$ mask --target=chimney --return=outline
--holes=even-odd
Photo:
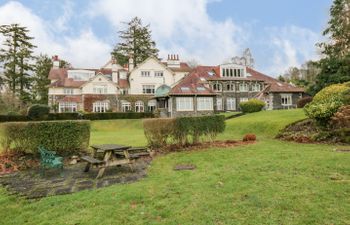
[[[168,67],[175,68],[180,68],[180,66],[179,55],[177,54],[171,54],[169,55],[168,53],[167,65]]]
[[[58,55],[54,55],[52,58],[53,68],[58,69],[60,65],[60,61],[59,60]]]
[[[132,55],[129,56],[128,66],[128,70],[129,72],[134,69],[134,61]]]

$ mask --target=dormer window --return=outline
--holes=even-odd
[[[245,72],[243,68],[222,68],[221,71],[222,77],[245,77]]]

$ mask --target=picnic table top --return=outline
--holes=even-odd
[[[127,146],[115,144],[104,144],[100,145],[92,145],[91,147],[96,150],[99,151],[119,151],[117,150],[121,151],[131,148],[131,146]]]

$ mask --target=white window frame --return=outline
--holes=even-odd
[[[236,98],[232,97],[228,97],[226,100],[226,109],[229,110],[236,110]]]
[[[150,71],[141,71],[141,77],[150,77]]]
[[[216,99],[216,109],[219,111],[223,110],[222,99],[221,97],[220,97]]]
[[[284,106],[291,106],[292,104],[292,94],[281,94],[281,105]]]
[[[210,111],[214,110],[213,105],[213,97],[197,97],[197,110],[200,111]]]
[[[155,77],[163,77],[164,75],[163,71],[155,71],[154,74]]]
[[[107,101],[97,101],[93,103],[93,112],[97,113],[101,113],[106,112],[109,110],[109,102]]]
[[[226,85],[226,90],[224,91],[229,92],[235,91],[236,87],[235,89],[235,83],[234,83],[230,82],[232,83],[227,83]],[[230,87],[229,90],[227,87]]]
[[[149,100],[147,104],[147,109],[149,112],[153,112],[156,108],[157,103],[156,100]]]
[[[144,94],[154,94],[155,92],[155,85],[142,85],[143,93]]]
[[[222,91],[222,84],[220,83],[214,83],[212,87],[214,88],[212,89],[216,92],[218,92]]]
[[[93,93],[98,94],[107,94],[107,85],[94,85],[93,88]]]
[[[59,102],[59,113],[70,112],[76,112],[77,110],[77,103],[75,102]]]
[[[131,103],[127,101],[122,101],[121,105],[122,111],[123,112],[127,112],[131,111]]]
[[[193,97],[176,97],[176,110],[179,111],[192,111],[194,110],[193,103]]]
[[[74,89],[72,88],[64,88],[64,94],[67,95],[73,95],[74,93]]]
[[[248,92],[249,90],[249,84],[245,82],[241,83],[239,85],[239,91],[242,92]]]
[[[144,112],[144,102],[142,101],[136,101],[135,104],[135,112]]]
[[[252,85],[252,91],[256,92],[261,91],[261,84],[257,83],[253,84]]]

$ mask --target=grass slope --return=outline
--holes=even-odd
[[[70,195],[50,197],[35,201],[29,201],[10,195],[0,188],[0,205],[4,207],[0,211],[0,224],[350,224],[350,196],[350,154],[333,152],[334,146],[290,143],[272,139],[279,129],[290,122],[303,118],[301,110],[281,111],[263,112],[247,115],[227,121],[227,129],[220,138],[240,137],[247,132],[257,133],[259,140],[257,144],[229,149],[209,149],[204,151],[175,153],[160,157],[153,161],[147,178],[132,184],[116,185],[101,189],[81,192]],[[98,143],[111,142],[109,140],[122,141],[126,144],[144,144],[141,120],[123,121],[93,121],[92,141]],[[191,171],[172,171],[173,166],[179,163],[194,163],[198,169]],[[332,177],[340,177],[334,181]]]

